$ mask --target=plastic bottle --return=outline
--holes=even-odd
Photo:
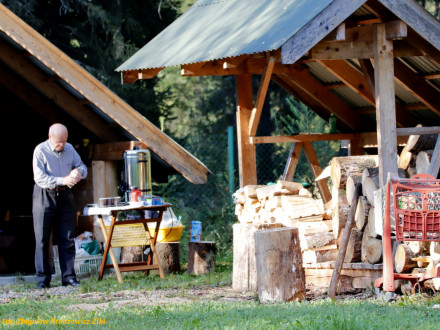
[[[130,201],[133,202],[138,202],[139,200],[140,195],[141,197],[141,192],[137,187],[133,187],[133,188],[130,193]]]

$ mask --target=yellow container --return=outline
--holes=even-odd
[[[182,233],[183,230],[185,226],[178,226],[174,227],[170,227],[164,228],[159,229],[157,240],[158,243],[163,242],[176,242],[180,241]],[[154,234],[155,228],[153,228],[149,227],[149,231],[151,236],[155,235]]]

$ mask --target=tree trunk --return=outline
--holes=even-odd
[[[189,246],[188,263],[187,273],[195,275],[206,274],[215,271],[215,264],[216,246],[215,242],[202,241],[200,242],[189,242]]]
[[[255,250],[257,270],[258,293],[260,302],[264,303],[274,301],[301,301],[306,298],[305,275],[302,263],[302,255],[298,243],[298,228],[280,228],[256,232],[254,235],[255,241]]]
[[[395,269],[397,273],[403,273],[408,271],[412,269],[413,268],[417,267],[417,261],[413,261],[412,258],[416,255],[411,251],[410,247],[405,244],[401,244],[397,246],[396,252],[394,258],[394,263]]]
[[[352,175],[348,177],[346,185],[346,194],[347,200],[350,206],[353,199],[355,188],[356,184],[362,182],[362,175]]]
[[[370,204],[365,196],[360,196],[360,199],[359,197],[355,216],[355,220],[356,228],[359,230],[363,230],[367,221],[369,214],[370,213],[372,209],[371,204]],[[374,207],[373,210],[374,212]]]
[[[349,176],[354,175],[362,175],[363,170],[366,168],[377,167],[378,156],[376,155],[371,156],[367,155],[362,156],[335,157],[331,160],[331,179],[335,187],[339,189],[343,189],[346,187],[346,183]]]

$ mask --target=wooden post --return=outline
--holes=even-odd
[[[255,250],[257,270],[258,293],[260,302],[281,301],[300,301],[304,300],[306,296],[305,281],[305,275],[302,263],[302,256],[299,243],[298,228],[278,228],[262,231],[258,231],[254,233],[255,243]]]
[[[242,188],[247,185],[257,185],[257,180],[256,157],[255,145],[250,143],[249,127],[253,106],[252,81],[252,77],[249,73],[245,75],[236,75],[237,116],[237,129],[238,151],[239,173],[240,187]]]
[[[375,85],[377,128],[379,164],[379,183],[380,187],[386,186],[388,172],[397,173],[397,164],[396,159],[397,153],[396,130],[396,113],[395,98],[394,75],[393,41],[386,38],[386,24],[375,24],[374,43],[373,41]]]
[[[286,181],[293,181],[293,179],[299,159],[301,150],[303,145],[303,143],[299,142],[293,142],[290,150],[289,153],[288,159],[284,170],[283,176],[283,180]]]

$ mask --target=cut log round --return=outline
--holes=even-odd
[[[369,263],[374,264],[380,262],[382,259],[382,240],[376,239],[377,238],[368,237],[365,248],[366,250],[366,258]]]
[[[363,233],[361,249],[361,261],[365,263],[367,263],[368,262],[367,257],[367,251],[366,247],[368,239],[370,238],[369,235],[369,224],[368,221],[364,229]]]
[[[347,199],[344,195],[343,197],[340,197],[338,202],[333,211],[332,218],[332,224],[333,232],[336,238],[340,237],[341,232],[345,226],[350,210],[350,206],[348,203]]]
[[[440,242],[432,242],[431,241],[430,246],[429,254],[433,261],[440,261]]]
[[[409,246],[405,244],[401,244],[397,246],[396,252],[394,258],[394,263],[395,269],[397,273],[402,273],[407,272],[416,267],[417,267],[417,261],[413,261],[414,254],[411,250]]]
[[[365,178],[371,175],[372,176],[378,176],[379,174],[379,168],[377,167],[373,167],[375,168],[365,168],[362,173],[362,182],[363,182]],[[365,196],[366,196],[365,188],[362,185],[362,195]]]
[[[259,231],[254,234],[257,271],[258,294],[260,302],[264,303],[274,301],[300,301],[304,300],[306,296],[305,275],[302,263],[302,256],[298,241],[298,228],[280,228],[263,231]]]
[[[346,187],[346,183],[349,176],[356,175],[362,175],[364,169],[371,167],[376,167],[378,158],[377,155],[365,155],[363,156],[334,157],[331,162],[331,179],[334,186],[339,189],[343,189]]]
[[[364,188],[365,196],[371,205],[374,205],[374,191],[378,189],[379,187],[379,177],[378,175],[374,176],[366,176],[362,183],[362,187]]]
[[[355,220],[356,228],[359,230],[363,230],[364,226],[368,222],[366,221],[371,211],[371,204],[370,204],[365,196],[360,196],[359,200],[358,201],[357,207],[355,215]]]
[[[208,241],[202,241],[198,242],[189,242],[188,266],[187,271],[188,274],[198,275],[213,272],[215,268],[216,243]]]
[[[425,151],[421,151],[417,154],[416,163],[416,170],[417,174],[428,173],[428,172],[430,165],[433,152],[433,150],[427,150]]]
[[[363,235],[362,231],[359,230],[355,228],[352,228],[351,232],[346,251],[346,254],[344,260],[345,263],[353,263],[361,261],[361,255],[362,239]]]
[[[361,183],[362,181],[362,176],[360,175],[352,175],[348,177],[346,184],[346,195],[348,202],[350,205],[351,207],[351,202],[352,202],[355,190],[355,187],[357,183]]]
[[[418,255],[422,253],[425,254],[429,251],[430,246],[430,242],[416,241],[407,241],[403,243],[406,244],[411,250],[414,255]]]

